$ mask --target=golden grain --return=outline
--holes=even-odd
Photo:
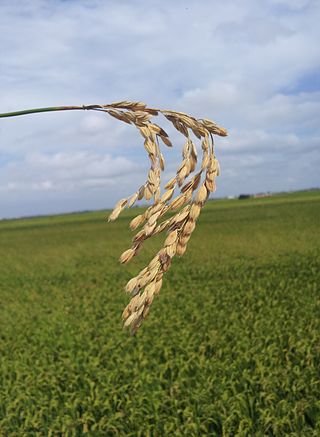
[[[189,217],[193,220],[197,220],[198,216],[199,217],[201,210],[201,206],[199,204],[195,203],[191,206]]]
[[[202,203],[201,204],[207,200],[208,192],[206,186],[203,184],[202,184],[197,193],[195,198],[196,202]]]
[[[126,263],[132,259],[132,258],[135,254],[135,250],[133,249],[129,249],[127,250],[121,254],[120,258],[120,262],[122,263]]]
[[[137,216],[133,219],[132,219],[130,223],[130,227],[133,231],[134,230],[143,223],[144,219],[145,221],[144,215],[139,215]]]
[[[138,281],[136,277],[133,277],[135,278],[130,279],[127,284],[125,288],[125,291],[128,293],[132,293],[134,291],[138,284]]]
[[[190,235],[194,230],[196,225],[194,220],[189,220],[185,225],[183,229],[183,236]]]

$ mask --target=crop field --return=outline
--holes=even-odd
[[[130,246],[131,234],[128,225],[137,210],[127,211],[114,224],[104,222],[105,212],[98,212],[5,221],[0,221],[0,436],[237,436],[320,436],[320,190],[259,199],[210,201],[204,208],[184,257],[174,259],[160,294],[153,303],[150,315],[134,338],[122,330],[121,313],[128,300],[123,290],[127,281],[146,265],[161,244],[159,237],[149,241],[140,255],[125,267],[118,263],[119,255]]]

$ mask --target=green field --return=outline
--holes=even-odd
[[[138,210],[126,211],[115,224],[106,223],[102,212],[6,221],[0,223],[0,436],[208,436],[320,436],[320,191],[311,191],[260,199],[211,201],[204,209],[184,257],[175,260],[166,275],[161,293],[155,300],[149,317],[134,338],[121,329],[121,313],[128,300],[123,291],[126,282],[142,268],[160,246],[161,238],[150,240],[136,260],[124,267],[117,262],[122,251],[129,247],[131,236],[128,223]]]

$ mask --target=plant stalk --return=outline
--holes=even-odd
[[[79,110],[92,110],[103,109],[102,105],[83,105],[79,106],[63,106],[53,107],[35,108],[18,111],[4,113],[0,113],[0,118],[5,118],[18,116],[31,114],[38,113],[49,112],[58,111]]]

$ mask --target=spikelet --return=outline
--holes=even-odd
[[[162,232],[167,232],[163,247],[156,254],[147,266],[136,276],[128,281],[125,290],[132,298],[122,314],[123,323],[125,327],[130,329],[131,334],[135,334],[143,321],[148,316],[153,299],[161,290],[164,273],[168,270],[175,255],[181,256],[185,253],[189,239],[196,226],[196,222],[205,203],[210,193],[216,190],[215,180],[219,173],[219,164],[214,153],[213,135],[227,136],[226,130],[208,119],[197,119],[185,113],[174,111],[149,108],[143,102],[134,102],[123,101],[105,105],[98,105],[99,109],[120,120],[136,127],[143,139],[143,143],[150,161],[150,166],[145,183],[127,199],[122,199],[117,203],[109,217],[109,221],[115,220],[126,206],[131,208],[138,200],[153,200],[153,204],[130,221],[130,227],[133,231],[142,225],[142,229],[133,237],[132,247],[125,251],[120,257],[120,262],[125,264],[138,254],[145,240]],[[160,150],[159,139],[168,147],[173,146],[166,132],[158,125],[151,120],[160,113],[184,136],[185,141],[182,151],[182,161],[176,172],[176,176],[169,180],[165,186],[165,191],[161,194],[160,187],[161,173],[165,168],[164,158]],[[189,179],[188,178],[196,169],[198,161],[198,156],[195,144],[189,134],[194,135],[201,143],[202,156],[199,162],[199,171]],[[169,211],[176,212],[172,217],[160,222],[161,218]],[[174,199],[173,197],[176,189],[179,191]]]

